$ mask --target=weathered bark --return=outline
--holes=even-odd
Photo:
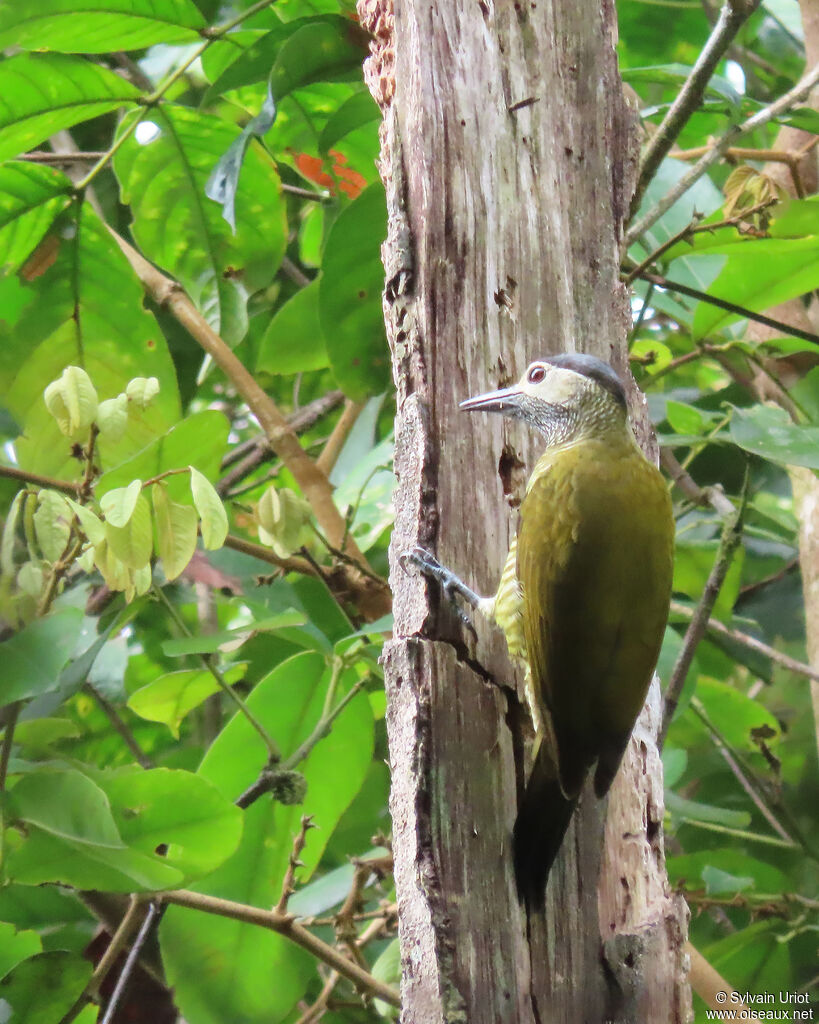
[[[406,1022],[679,1022],[689,1015],[684,969],[685,911],[669,894],[663,861],[661,768],[654,743],[659,698],[655,687],[611,799],[603,849],[604,807],[585,794],[549,883],[546,914],[526,920],[515,899],[509,847],[518,794],[528,771],[527,718],[501,636],[483,623],[475,646],[446,609],[430,606],[424,582],[401,571],[395,556],[419,542],[485,592],[494,591],[514,525],[514,496],[538,452],[538,442],[501,419],[458,413],[458,402],[466,396],[509,383],[538,355],[573,350],[596,353],[625,371],[628,301],[618,281],[618,241],[634,178],[633,126],[621,90],[614,54],[615,13],[611,0],[451,0],[447,3],[359,0],[360,20],[377,38],[367,80],[384,113],[382,167],[388,201],[385,313],[398,393],[396,523],[392,547],[395,635],[385,654],[395,856]]]

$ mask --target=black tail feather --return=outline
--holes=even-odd
[[[577,798],[568,799],[564,796],[545,746],[541,744],[515,822],[513,834],[514,868],[519,899],[532,909],[539,909],[544,906],[546,885],[551,868],[558,853],[573,813],[577,805]]]

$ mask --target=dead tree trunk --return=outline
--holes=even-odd
[[[404,1024],[443,1022],[682,1022],[689,1012],[684,967],[685,912],[669,895],[663,860],[661,768],[652,737],[659,707],[656,686],[612,796],[603,846],[605,808],[584,797],[550,881],[545,916],[526,920],[515,898],[509,841],[519,793],[528,770],[527,719],[502,638],[484,623],[474,645],[444,607],[430,606],[424,581],[403,574],[395,556],[419,542],[486,594],[494,590],[515,524],[514,499],[537,454],[537,442],[498,417],[466,419],[457,406],[464,397],[512,382],[537,355],[573,350],[594,353],[626,369],[627,294],[618,282],[620,224],[629,204],[635,155],[632,119],[624,103],[614,54],[615,14],[612,0],[443,0],[358,0],[362,24],[376,36],[367,82],[383,110],[382,169],[388,201],[385,313],[398,392],[396,525],[392,549],[395,637],[385,652],[396,874],[402,951]]]

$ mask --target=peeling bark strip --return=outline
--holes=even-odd
[[[686,1021],[689,1001],[683,970],[684,911],[668,893],[661,836],[662,780],[655,745],[658,694],[655,687],[611,799],[599,889],[604,807],[584,797],[550,881],[545,918],[524,919],[514,894],[509,843],[518,794],[528,769],[527,719],[501,637],[481,622],[476,646],[420,580],[401,571],[395,555],[420,542],[486,594],[495,588],[516,516],[502,497],[514,466],[533,467],[539,445],[508,420],[459,414],[459,400],[511,382],[534,357],[566,350],[588,351],[626,369],[627,295],[618,280],[618,243],[633,184],[636,153],[612,48],[616,23],[612,0],[446,0],[442,2],[359,0],[359,18],[375,39],[365,78],[383,112],[381,168],[389,203],[384,312],[398,391],[396,524],[392,543],[395,637],[385,652],[396,874],[403,970],[403,1024],[443,1022],[554,1024]]]

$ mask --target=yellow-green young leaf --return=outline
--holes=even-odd
[[[262,496],[257,506],[260,540],[269,546],[281,557],[287,557],[303,545],[303,529],[310,519],[311,511],[307,502],[288,488],[276,488],[271,486]]]
[[[114,398],[105,400],[99,404],[96,421],[101,436],[114,444],[122,438],[126,430],[128,422],[128,398],[124,392]]]
[[[136,595],[140,596],[145,594],[150,588],[152,580],[152,573],[150,563],[142,568],[134,570],[132,574],[133,585]]]
[[[14,571],[14,550],[16,535],[16,531],[21,509],[26,495],[26,491],[19,491],[12,502],[3,527],[2,538],[0,542],[0,575],[12,575]]]
[[[100,505],[108,524],[116,528],[124,528],[132,516],[141,492],[142,482],[137,478],[124,488],[115,488],[103,495],[100,501]]]
[[[92,510],[76,502],[72,499],[66,498],[67,503],[79,521],[82,530],[90,543],[95,544],[101,543],[105,538],[105,528],[104,524]]]
[[[196,547],[198,518],[196,510],[192,507],[171,501],[168,496],[167,489],[161,482],[153,486],[152,491],[157,539],[157,552],[162,561],[166,578],[173,581],[190,562]]]
[[[34,597],[39,597],[43,586],[44,574],[41,566],[33,562],[27,562],[21,566],[17,576],[17,583],[19,588],[22,592]]]
[[[191,479],[191,488],[194,504],[201,519],[202,535],[204,547],[211,550],[220,548],[224,542],[228,529],[227,515],[221,500],[215,489],[203,474],[191,465],[190,469]]]
[[[130,580],[130,574],[128,570],[112,551],[107,541],[107,539],[98,544],[94,545],[94,562],[103,577],[106,584],[111,590],[118,591],[125,590]]]
[[[41,490],[38,496],[38,506],[33,518],[37,542],[44,556],[48,561],[56,562],[64,552],[68,543],[73,515],[65,497],[57,492],[50,490]]]
[[[96,391],[86,371],[80,367],[67,366],[59,379],[53,382],[45,389],[44,396],[46,407],[56,420],[61,431],[67,436],[72,437],[89,428],[97,413],[98,403]]]
[[[131,379],[126,387],[126,399],[139,409],[144,409],[150,404],[152,400],[158,393],[160,389],[159,380],[155,377],[139,377]]]
[[[76,560],[76,564],[81,570],[87,574],[91,573],[94,567],[95,561],[95,550],[93,546],[88,546]]]
[[[202,669],[188,669],[163,675],[134,692],[128,700],[128,707],[141,717],[147,720],[166,724],[175,737],[179,737],[179,726],[187,714],[220,688],[211,673]],[[244,677],[246,664],[234,666],[225,672],[224,678],[231,686]]]
[[[111,551],[128,569],[141,569],[149,565],[153,547],[151,516],[150,508],[147,499],[139,492],[132,513],[125,526],[118,527],[107,521],[105,525],[106,539]]]

